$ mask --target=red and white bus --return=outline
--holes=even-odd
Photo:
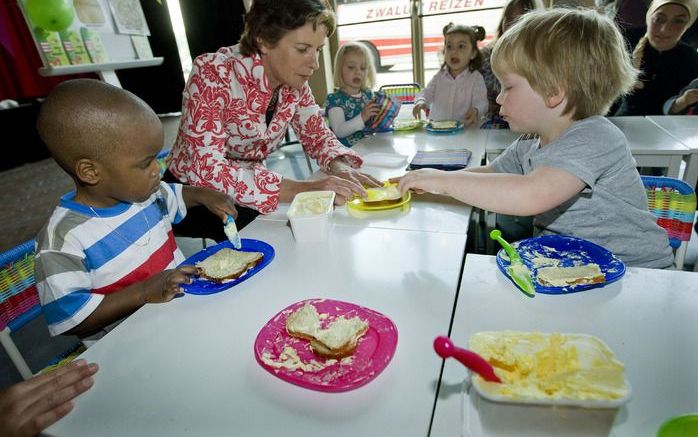
[[[365,1],[337,0],[338,29],[340,44],[346,41],[361,41],[367,44],[372,52],[377,69],[381,72],[402,64],[408,69],[412,68],[411,6],[409,0],[371,0]],[[421,13],[425,60],[425,68],[434,68],[439,66],[439,54],[443,45],[442,28],[450,22],[468,25],[479,25],[484,27],[487,35],[485,43],[494,36],[501,14],[501,9],[507,0],[423,0]]]

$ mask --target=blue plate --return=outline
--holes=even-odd
[[[625,264],[605,248],[589,241],[569,236],[553,235],[545,235],[537,237],[521,240],[512,244],[519,254],[523,262],[531,271],[536,292],[546,294],[565,294],[583,291],[604,286],[621,278],[625,272]],[[545,286],[540,284],[535,280],[538,268],[533,261],[538,257],[544,257],[559,260],[559,267],[567,267],[592,263],[598,264],[605,277],[605,283],[585,284],[577,284],[563,287]],[[511,280],[508,271],[510,262],[503,249],[500,249],[496,257],[497,264],[500,270]]]
[[[220,283],[200,278],[196,279],[190,284],[182,284],[182,288],[189,294],[204,295],[218,293],[234,286],[242,282],[251,277],[268,265],[274,258],[275,252],[272,246],[265,242],[259,240],[249,239],[241,239],[242,246],[241,251],[252,252],[260,252],[264,255],[261,262],[256,265],[241,276],[229,282]],[[228,240],[202,250],[191,256],[179,265],[194,265],[224,248],[234,249],[232,245]]]
[[[455,134],[462,130],[463,130],[464,126],[462,122],[458,121],[455,128],[439,129],[432,127],[432,123],[427,123],[426,127],[426,131],[432,134]]]

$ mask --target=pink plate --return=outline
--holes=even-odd
[[[275,315],[259,332],[254,345],[256,361],[265,369],[272,374],[290,383],[309,389],[325,392],[343,392],[358,388],[368,383],[381,373],[393,357],[397,344],[398,335],[396,327],[390,319],[376,311],[350,303],[328,299],[315,298],[294,303]],[[330,315],[322,322],[324,326],[336,318],[343,315],[349,318],[356,316],[369,323],[369,329],[360,339],[356,350],[353,355],[342,360],[326,360],[315,355],[312,351],[308,341],[289,336],[286,331],[285,324],[287,316],[307,303],[312,303],[321,314],[325,313]],[[276,367],[268,362],[278,362],[283,351],[286,346],[293,348],[303,363],[316,363],[317,370],[290,369],[285,367]]]

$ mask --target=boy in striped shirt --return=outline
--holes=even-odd
[[[88,346],[103,335],[109,328],[147,303],[166,303],[181,293],[180,284],[190,282],[197,269],[193,266],[176,267],[185,259],[174,241],[172,226],[185,216],[187,207],[203,205],[225,221],[226,214],[237,215],[233,201],[228,195],[213,190],[161,182],[156,156],[164,143],[163,129],[158,117],[146,103],[129,92],[97,80],[79,79],[59,84],[43,103],[37,123],[39,134],[56,161],[74,180],[76,189],[62,197],[48,222],[37,237],[35,274],[43,311],[52,335],[71,334],[79,336]]]

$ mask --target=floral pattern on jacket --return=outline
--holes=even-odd
[[[265,122],[265,113],[272,96],[261,59],[258,55],[245,56],[240,53],[238,46],[220,48],[216,53],[203,54],[195,59],[190,77],[183,93],[182,115],[176,140],[173,146],[170,171],[184,183],[212,188],[230,194],[237,204],[255,209],[262,213],[270,213],[278,207],[281,175],[265,168],[263,161],[280,146],[290,125],[297,134],[306,154],[317,161],[318,165],[328,172],[330,162],[341,156],[353,167],[361,167],[362,161],[358,154],[343,146],[325,124],[321,110],[317,105],[307,83],[299,91],[282,84],[276,110],[268,127]]]

